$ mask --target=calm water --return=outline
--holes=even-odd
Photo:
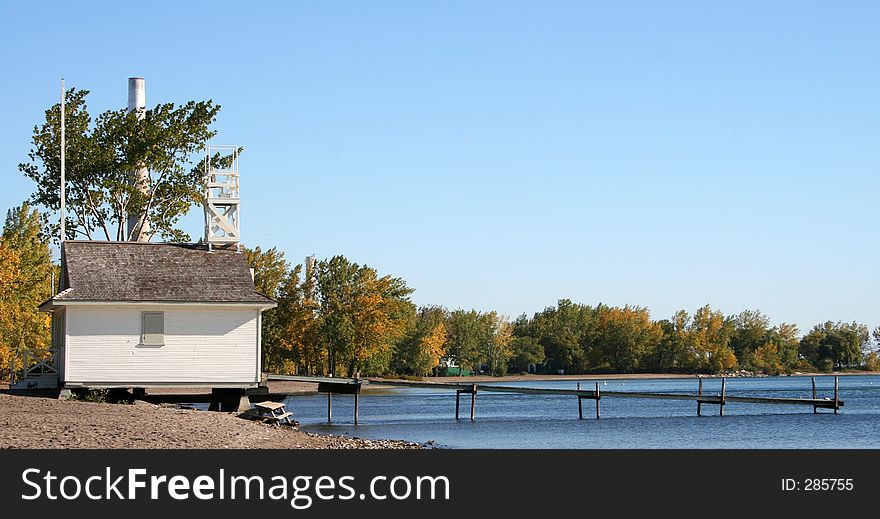
[[[353,396],[333,395],[334,425],[326,425],[326,395],[293,396],[288,399],[288,407],[306,431],[381,439],[404,439],[422,443],[432,441],[450,448],[880,448],[880,376],[848,376],[840,378],[840,398],[846,403],[838,415],[827,409],[814,416],[809,406],[767,406],[739,403],[727,403],[724,417],[718,417],[718,405],[703,405],[703,417],[695,417],[696,402],[634,399],[606,398],[601,401],[601,420],[595,420],[595,402],[583,400],[585,420],[577,420],[577,398],[569,396],[557,396],[480,393],[477,398],[475,423],[469,420],[470,396],[461,395],[461,421],[454,420],[455,392],[448,390],[398,388],[365,390],[360,399],[360,425],[353,425]],[[810,377],[728,378],[726,394],[740,396],[811,397]],[[697,384],[696,379],[664,379],[660,380],[610,380],[600,383],[603,390],[695,393]],[[575,389],[576,381],[514,382],[507,385]],[[819,397],[833,397],[833,377],[817,377]],[[703,392],[720,395],[721,379],[705,379]],[[585,390],[593,387],[595,380],[584,384]]]

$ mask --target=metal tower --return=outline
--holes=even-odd
[[[227,145],[207,145],[204,165],[206,190],[204,203],[205,225],[205,241],[210,252],[215,247],[233,247],[240,251],[240,208],[238,147]],[[211,159],[214,154],[227,155],[221,166]]]

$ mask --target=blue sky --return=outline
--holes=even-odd
[[[15,167],[26,159],[31,131],[58,96],[59,78],[88,91],[92,113],[125,107],[128,76],[146,77],[147,105],[209,98],[222,105],[215,144],[242,144],[242,234],[247,245],[279,246],[294,263],[313,252],[320,258],[340,254],[408,280],[416,303],[499,311],[510,316],[537,311],[563,297],[584,303],[637,304],[649,307],[656,319],[709,303],[727,313],[759,308],[775,322],[796,322],[803,331],[826,319],[880,324],[878,212],[880,143],[880,3],[867,1],[641,2],[386,1],[241,3],[211,2],[2,3],[3,116],[0,126],[1,209],[25,200],[34,187]],[[183,224],[194,238],[202,231],[200,210],[195,209]]]

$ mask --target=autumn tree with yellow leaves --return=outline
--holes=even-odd
[[[318,324],[322,345],[326,349],[327,360],[326,373],[332,375],[381,374],[388,369],[394,347],[405,335],[407,322],[415,312],[415,306],[408,300],[412,291],[402,279],[389,276],[379,276],[376,270],[370,267],[351,262],[341,255],[318,263],[316,270],[316,282],[320,315]]]
[[[419,309],[403,340],[398,343],[393,354],[391,369],[398,374],[422,376],[428,374],[438,365],[440,360],[446,353],[447,336],[446,323],[448,312],[442,307],[430,306]]]
[[[51,296],[51,280],[54,267],[48,243],[41,234],[45,223],[42,214],[25,204],[8,211],[0,244],[0,371],[27,369],[25,361],[47,357],[50,346],[50,317],[38,311],[38,306]]]

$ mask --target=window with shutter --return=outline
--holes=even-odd
[[[164,345],[164,312],[142,312],[142,335],[141,344],[149,346],[160,346]]]

